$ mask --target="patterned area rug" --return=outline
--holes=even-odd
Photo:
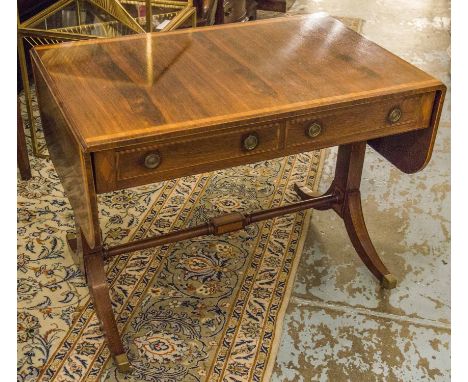
[[[306,213],[297,213],[250,226],[247,230],[219,237],[203,237],[117,257],[106,264],[114,309],[134,371],[129,375],[119,374],[110,359],[87,290],[84,278],[72,261],[66,245],[65,234],[74,230],[72,212],[50,160],[32,158],[33,179],[18,183],[18,381],[261,381],[271,368],[282,319],[306,230]],[[102,232],[107,244],[142,238],[205,222],[209,217],[233,211],[252,211],[289,203],[299,200],[292,189],[295,182],[317,185],[321,162],[321,152],[313,152],[236,168],[199,175],[103,195],[99,197]],[[35,104],[36,124],[40,122]]]

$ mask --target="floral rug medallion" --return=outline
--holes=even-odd
[[[307,226],[306,211],[248,226],[246,230],[217,237],[202,237],[116,257],[106,264],[113,306],[133,370],[130,375],[119,374],[110,358],[90,300],[84,278],[73,262],[66,244],[66,233],[74,231],[73,215],[51,161],[31,157],[33,179],[18,182],[18,381],[157,381],[166,382],[263,381],[271,368],[280,334],[283,312],[286,307]],[[322,155],[317,151],[220,171],[192,176],[99,196],[101,225],[104,241],[111,244],[148,237],[202,223],[213,216],[234,211],[250,212],[299,201],[292,187],[296,181],[314,188],[318,184]],[[35,103],[36,125],[41,123]]]

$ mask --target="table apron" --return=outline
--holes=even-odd
[[[436,92],[432,91],[427,93],[396,97],[351,106],[316,112],[312,111],[298,116],[273,120],[267,122],[230,127],[224,130],[166,139],[162,137],[149,142],[128,147],[118,148],[92,153],[97,193],[103,193],[220,169],[249,164],[323,148],[395,136],[403,142],[407,133],[430,128]],[[390,122],[387,117],[394,108],[402,110],[401,117],[397,122]],[[258,145],[250,150],[244,147],[246,139],[253,134]],[[149,154],[160,161],[154,168],[148,168],[144,163]],[[310,135],[311,126],[316,130],[313,136]]]

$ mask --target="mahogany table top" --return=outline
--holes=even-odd
[[[177,133],[191,129],[203,129],[246,120],[256,121],[281,114],[287,115],[299,111],[320,109],[329,105],[346,104],[392,94],[419,91],[441,85],[439,81],[348,28],[340,22],[324,14],[311,15],[184,30],[166,33],[145,34],[109,39],[75,42],[35,48],[33,59],[67,119],[70,128],[85,152],[135,143],[145,138]]]

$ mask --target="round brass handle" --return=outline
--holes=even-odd
[[[306,129],[306,135],[310,138],[314,138],[321,134],[322,130],[322,128],[321,124],[317,122],[313,122],[313,123],[309,125]]]
[[[402,116],[402,112],[400,108],[401,107],[394,107],[393,110],[392,108],[388,114],[387,118],[390,123],[394,123],[398,122],[401,118]]]
[[[244,138],[243,142],[243,146],[245,150],[249,151],[253,150],[258,146],[259,142],[258,136],[255,134],[249,134],[248,136]]]
[[[153,152],[146,155],[144,160],[144,164],[146,168],[151,169],[158,167],[161,162],[161,157],[159,153],[160,152]]]

